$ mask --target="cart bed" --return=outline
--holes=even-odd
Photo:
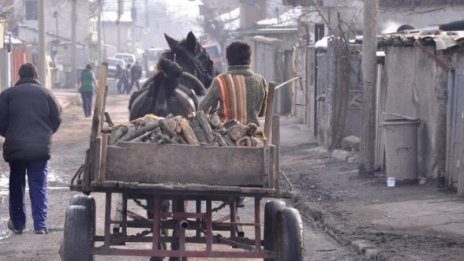
[[[225,186],[247,186],[270,187],[271,182],[269,174],[273,172],[274,150],[269,146],[262,148],[236,147],[218,147],[147,143],[120,142],[115,145],[111,145],[107,147],[106,169],[105,180],[110,180],[126,182],[153,183],[178,183],[183,184],[190,183]]]

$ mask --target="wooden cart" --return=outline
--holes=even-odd
[[[280,191],[278,183],[279,179],[278,148],[278,117],[274,117],[275,121],[271,132],[272,117],[270,111],[266,116],[265,133],[272,138],[273,143],[266,143],[263,148],[233,147],[220,147],[124,142],[108,145],[108,137],[101,132],[105,100],[105,71],[100,76],[90,144],[85,163],[74,176],[71,183],[71,190],[84,192],[73,197],[66,213],[64,237],[60,253],[63,260],[92,260],[95,255],[145,256],[151,260],[161,260],[165,257],[175,260],[185,260],[189,257],[259,258],[265,260],[302,261],[302,222],[298,211],[288,207],[280,200],[266,201],[264,209],[264,232],[261,231],[261,202],[263,198],[281,198],[291,196],[288,192]],[[106,194],[103,233],[97,233],[96,222],[95,200],[88,194],[98,192]],[[242,221],[238,214],[237,199],[242,197],[252,199],[254,206],[254,219],[249,222]],[[144,207],[138,213],[128,209],[128,204],[133,202]],[[116,216],[112,214],[116,198],[120,198]],[[218,244],[230,246],[218,248]],[[273,92],[271,87],[270,96],[271,101]]]

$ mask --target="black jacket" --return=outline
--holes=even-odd
[[[0,135],[5,137],[5,141],[3,145],[3,153],[4,159],[8,162],[22,160],[48,160],[50,156],[51,135],[59,129],[61,121],[60,117],[61,109],[53,94],[48,90],[42,87],[35,79],[29,78],[23,78],[18,81],[15,86],[7,89],[0,94]]]

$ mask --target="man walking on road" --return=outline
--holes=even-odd
[[[61,109],[54,96],[50,91],[42,87],[37,80],[37,72],[33,64],[27,63],[21,66],[19,70],[20,80],[12,87],[7,89],[0,94],[0,135],[5,137],[3,148],[3,157],[10,167],[9,188],[9,205],[10,219],[7,226],[16,234],[21,234],[25,227],[26,221],[25,196],[25,176],[27,175],[35,234],[48,234],[46,222],[47,212],[47,175],[48,171],[47,164],[50,154],[51,137],[59,128],[61,121],[60,117]]]
[[[138,91],[140,88],[139,81],[142,76],[142,68],[137,60],[130,70],[131,78],[130,85],[130,89],[131,91],[135,82]],[[129,93],[130,95],[130,90]]]
[[[91,64],[87,64],[85,69],[83,70],[82,71],[80,77],[78,81],[79,90],[81,94],[83,108],[85,117],[90,117],[91,115],[92,103],[93,92],[97,85],[94,73],[92,71],[92,66]]]

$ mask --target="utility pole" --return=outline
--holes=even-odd
[[[145,0],[145,28],[148,28],[150,24],[149,19],[148,3],[148,0]]]
[[[78,0],[72,0],[72,13],[71,18],[72,30],[71,35],[72,33],[72,49],[72,57],[71,61],[72,65],[71,74],[71,87],[76,89],[77,81],[76,56],[77,56],[76,39],[76,28],[77,18],[76,1]]]
[[[359,168],[360,174],[374,175],[375,135],[376,130],[375,117],[376,113],[375,112],[376,82],[377,74],[377,61],[376,57],[377,47],[377,26],[378,4],[378,0],[364,0],[364,20],[363,33],[362,56],[363,88],[362,123],[361,142],[360,146],[361,162]]]
[[[44,22],[45,16],[45,0],[39,0],[38,5],[38,17],[39,15],[38,24],[39,33],[38,42],[38,72],[39,80],[42,85],[42,86],[46,87],[46,59],[45,36],[45,20]]]
[[[121,39],[120,27],[120,23],[121,17],[124,11],[123,2],[122,0],[118,0],[118,7],[117,24],[117,51],[120,52],[121,50],[121,44],[120,37]]]
[[[132,0],[131,15],[131,28],[132,52],[135,56],[136,54],[135,37],[136,22],[137,16],[137,11],[135,3],[135,0]]]
[[[98,65],[100,65],[101,64],[103,60],[102,53],[102,25],[101,21],[102,11],[102,0],[98,0],[98,10],[97,29],[97,49],[98,47],[97,53]]]

